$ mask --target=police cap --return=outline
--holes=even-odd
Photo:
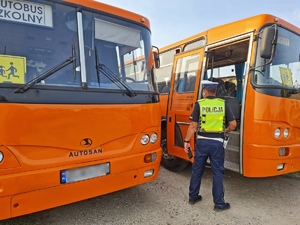
[[[207,80],[202,80],[201,83],[204,88],[213,88],[217,86],[218,84],[218,82],[214,82]]]

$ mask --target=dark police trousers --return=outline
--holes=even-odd
[[[223,143],[219,141],[206,139],[197,139],[196,141],[194,161],[192,167],[192,174],[190,182],[189,193],[190,198],[196,199],[200,191],[201,180],[206,164],[208,157],[210,160],[211,169],[213,176],[213,182],[212,189],[213,201],[217,206],[221,207],[225,207],[224,194],[223,178],[224,172],[224,159],[225,155],[223,145]]]

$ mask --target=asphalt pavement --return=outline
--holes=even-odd
[[[221,212],[214,212],[211,191],[211,180],[212,178],[210,168],[207,168],[203,177],[201,188],[202,201],[198,202],[194,205],[188,205],[188,188],[191,171],[191,166],[185,170],[178,173],[171,172],[162,167],[158,179],[152,182],[95,198],[16,218],[0,221],[0,225],[24,224],[33,225],[103,225],[136,224],[165,225],[236,224],[242,225],[257,224],[265,225],[267,224],[274,225],[278,224],[283,225],[300,225],[300,180],[284,176],[265,178],[246,178],[236,173],[227,170],[224,177],[225,190],[225,200],[231,203],[231,209]]]

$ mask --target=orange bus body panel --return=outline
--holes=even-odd
[[[161,117],[165,117],[166,116],[167,106],[168,98],[168,94],[161,94],[160,97],[160,105]]]
[[[119,17],[128,19],[136,22],[149,28],[150,30],[150,23],[148,19],[147,18],[135,13],[116,7],[102,3],[92,0],[63,0],[66,2],[83,6],[97,10]]]
[[[59,206],[94,197],[131,187],[150,181],[157,178],[159,169],[159,164],[154,165],[143,165],[142,160],[145,154],[141,153],[133,156],[118,158],[110,160],[111,166],[114,170],[110,174],[105,176],[77,182],[61,185],[59,183],[58,174],[59,170],[64,168],[51,168],[37,172],[27,173],[17,177],[15,175],[6,177],[2,182],[5,186],[16,186],[12,182],[17,179],[21,182],[27,182],[28,184],[27,190],[21,192],[18,190],[20,194],[14,195],[7,197],[0,198],[1,207],[7,209],[11,208],[12,210],[10,216],[14,217]],[[143,178],[143,171],[153,169],[155,170],[154,176],[147,178]],[[45,182],[44,186],[34,187],[35,184]],[[107,160],[93,162],[97,164],[107,162]],[[17,190],[11,190],[9,194],[16,193]],[[156,151],[158,157],[161,157],[160,151]],[[47,199],[47,201],[41,201],[41,199]],[[82,166],[85,164],[80,164],[78,166]],[[18,186],[14,189],[19,189]]]
[[[267,14],[262,14],[255,16],[251,17],[234,22],[227,24],[219,26],[213,28],[208,30],[208,44],[213,43],[217,41],[235,36],[239,34],[256,30],[256,31],[260,29],[263,25],[265,25],[269,23],[275,23],[275,20],[278,20],[278,23],[291,29],[299,32],[299,28],[273,15]]]
[[[160,137],[159,103],[154,104],[134,105],[87,105],[59,105],[1,104],[2,110],[0,119],[1,129],[6,131],[0,138],[0,143],[6,146],[1,146],[0,150],[5,153],[11,152],[9,161],[5,160],[0,170],[1,179],[0,184],[0,201],[2,209],[0,219],[16,216],[78,201],[130,187],[156,179],[158,175],[161,152],[160,143],[158,142],[148,147],[141,145],[140,140],[143,133],[156,132]],[[67,169],[77,168],[91,165],[95,165],[110,162],[110,173],[104,176],[67,184],[60,184],[60,171]],[[83,150],[79,142],[77,141],[89,136],[94,142],[87,150]],[[157,160],[151,163],[144,163],[144,157],[147,152],[156,152]],[[154,176],[144,178],[144,171],[154,169]],[[26,120],[20,121],[12,118],[19,118],[26,114]],[[105,132],[99,132],[99,127],[106,127]],[[49,199],[43,203],[38,199]],[[16,181],[26,185],[16,185]],[[140,130],[144,127],[149,127],[145,130]],[[67,126],[72,123],[75,126]],[[10,215],[8,208],[12,210]]]
[[[247,103],[245,109],[244,132],[244,150],[243,148],[244,172],[244,176],[257,176],[264,177],[271,174],[276,175],[284,174],[294,172],[300,170],[300,139],[299,135],[300,129],[300,113],[299,115],[300,104],[299,100],[292,99],[276,98],[256,92],[250,87],[248,87],[247,96]],[[291,130],[288,140],[282,137],[275,139],[274,132],[277,127],[289,127]],[[282,157],[278,157],[278,152],[281,147],[289,148],[289,155]],[[274,172],[274,168],[277,168],[277,165],[282,163],[286,164],[283,170]]]

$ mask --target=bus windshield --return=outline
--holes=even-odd
[[[289,97],[289,93],[281,90],[291,90],[295,92],[299,89],[300,69],[299,54],[300,56],[300,39],[299,35],[278,26],[278,39],[273,60],[271,64],[264,66],[260,66],[268,62],[268,59],[264,59],[260,58],[259,53],[256,62],[256,67],[254,75],[253,83],[258,86],[257,91],[273,96]]]
[[[7,11],[3,12],[3,16],[0,22],[1,29],[0,36],[0,86],[25,84],[50,71],[55,70],[52,74],[34,85],[43,85],[43,88],[51,87],[62,88],[68,87],[81,88],[83,82],[87,83],[87,88],[93,89],[121,89],[105,75],[97,70],[96,66],[100,63],[104,65],[113,72],[113,75],[125,82],[134,90],[152,91],[153,87],[151,83],[150,72],[147,67],[151,50],[150,31],[142,26],[122,20],[88,11],[77,12],[75,7],[53,3],[48,1],[39,0],[29,3],[21,3],[13,0],[11,5],[5,1]],[[78,25],[83,31],[84,53],[79,51]],[[53,68],[71,57],[75,57],[73,62],[58,70]],[[82,17],[82,26],[78,24],[78,12]],[[98,63],[96,60],[95,49],[98,49]]]
[[[123,81],[127,83],[133,90],[153,90],[151,85],[150,72],[147,68],[150,54],[150,32],[146,29],[140,26],[121,20],[101,15],[83,11],[84,19],[84,23],[86,23],[86,27],[84,31],[85,39],[85,51],[87,70],[88,86],[92,88],[117,88],[115,84],[102,72],[98,73],[96,66],[99,64],[104,66]]]

